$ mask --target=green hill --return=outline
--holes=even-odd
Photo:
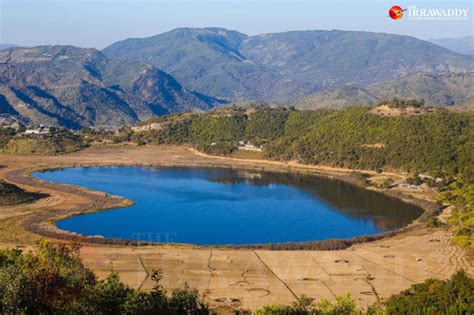
[[[11,128],[4,128],[0,127],[0,153],[9,154],[29,154],[48,155],[63,154],[79,150],[85,147],[82,137],[72,133],[66,129],[52,128],[49,134],[41,135],[28,135],[20,133]]]

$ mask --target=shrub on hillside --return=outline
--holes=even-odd
[[[215,143],[198,145],[197,148],[198,150],[207,154],[224,156],[229,155],[236,151],[238,148],[234,145],[230,143],[222,142],[218,142],[220,143]]]
[[[413,285],[412,287],[400,293],[389,298],[385,303],[385,313],[390,314],[474,314],[474,279],[468,277],[464,271],[459,271],[448,280],[429,279],[422,283]]]
[[[277,314],[294,315],[304,315],[308,314],[317,315],[354,315],[359,313],[357,310],[357,306],[354,300],[349,295],[336,297],[336,302],[332,303],[326,299],[321,300],[317,303],[313,302],[313,299],[302,295],[298,300],[290,305],[273,305],[265,306],[256,312],[257,315],[273,315]]]

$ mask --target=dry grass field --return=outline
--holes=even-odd
[[[253,310],[266,304],[277,303],[289,303],[302,294],[315,298],[332,298],[349,292],[361,306],[367,306],[428,278],[447,278],[461,267],[474,276],[472,254],[451,244],[451,232],[441,229],[429,230],[420,225],[396,236],[369,243],[356,244],[347,249],[334,251],[296,251],[236,250],[185,245],[128,246],[83,244],[81,250],[83,261],[102,278],[112,270],[119,272],[121,279],[134,288],[149,289],[152,284],[150,276],[153,269],[163,269],[165,287],[171,288],[185,282],[198,289],[211,305],[224,308],[229,307]],[[55,168],[86,165],[206,166],[301,171],[342,178],[353,171],[325,167],[303,166],[296,163],[282,163],[249,159],[245,160],[209,157],[186,148],[172,146],[150,147],[137,147],[110,146],[91,148],[71,154],[56,156],[24,156],[0,155],[0,164],[5,165],[0,171],[0,177],[30,191],[45,193],[50,196],[29,204],[0,207],[0,247],[22,246],[30,249],[41,236],[24,228],[25,222],[38,215],[48,213],[54,218],[86,210],[98,210],[104,205],[100,203],[104,194],[58,184],[46,185],[28,176],[29,171],[44,168]],[[111,198],[115,206],[126,205],[128,201],[118,198]],[[371,176],[400,176],[396,174],[385,173],[380,175],[369,172]],[[55,229],[51,222],[42,222],[47,229]],[[432,199],[434,195],[431,191],[420,198]]]

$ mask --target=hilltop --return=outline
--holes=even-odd
[[[68,153],[83,149],[86,145],[80,135],[75,134],[68,130],[54,127],[50,128],[43,134],[26,134],[21,128],[17,129],[0,127],[0,154],[23,154],[52,155]]]

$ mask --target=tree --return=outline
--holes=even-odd
[[[459,271],[448,280],[429,279],[422,283],[413,285],[411,288],[389,298],[385,304],[385,314],[474,314],[474,279],[468,277],[464,271]]]

